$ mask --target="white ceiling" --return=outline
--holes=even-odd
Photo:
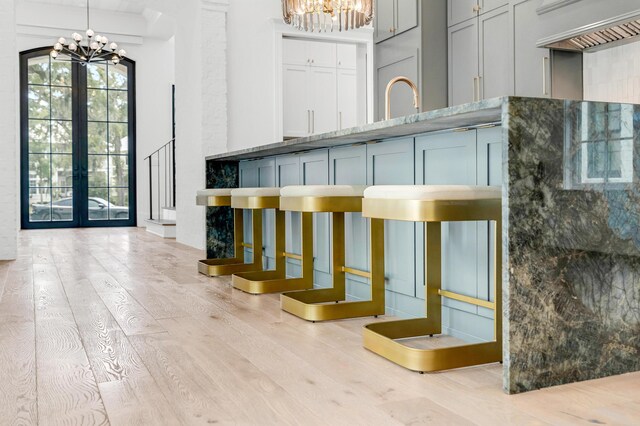
[[[157,10],[156,6],[160,6],[164,2],[151,0],[89,0],[90,10],[104,10],[135,14],[141,14],[146,9]],[[30,2],[71,7],[79,7],[86,8],[86,0],[17,0],[26,3]]]

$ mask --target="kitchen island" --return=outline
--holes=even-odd
[[[294,184],[453,184],[502,185],[503,198],[503,326],[504,390],[511,394],[560,384],[640,370],[640,106],[603,103],[508,97],[437,110],[353,128],[207,157],[207,187],[284,186]],[[443,287],[471,296],[492,300],[489,283],[491,274],[490,231],[487,223],[449,224],[443,231]],[[422,224],[388,223],[386,247],[393,258],[387,260],[387,313],[400,316],[424,315],[424,285]],[[446,333],[466,341],[488,340],[493,320],[490,313],[458,301],[448,301],[442,312]],[[226,257],[232,254],[232,224],[229,208],[207,208],[207,249],[209,257]],[[347,263],[355,269],[368,270],[366,221],[356,214],[347,224]],[[329,218],[318,217],[315,233],[315,281],[318,286],[328,286]],[[299,218],[288,216],[287,252],[299,250]],[[366,297],[368,281],[354,275],[347,284],[350,298]],[[265,222],[266,264],[270,265],[269,253],[273,230],[269,213]],[[288,266],[291,276],[299,272],[293,259]]]

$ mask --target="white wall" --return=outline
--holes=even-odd
[[[585,53],[583,57],[584,75],[584,100],[629,103],[640,104],[640,42],[635,42],[590,53]]]
[[[137,151],[137,199],[138,225],[143,227],[148,216],[148,170],[144,158],[172,138],[171,96],[171,86],[175,82],[174,73],[174,41],[151,37],[147,33],[147,22],[142,16],[106,11],[92,13],[92,27],[96,32],[106,35],[127,51],[127,56],[136,63],[136,87],[137,119],[136,145]],[[59,36],[68,37],[73,32],[84,32],[86,24],[85,9],[70,7],[54,7],[47,5],[28,3],[21,3],[18,8],[15,28],[18,34],[17,52],[43,47],[51,46]],[[14,164],[20,164],[17,156]],[[16,204],[19,208],[19,200],[16,196]],[[16,136],[16,147],[20,146]]]
[[[149,190],[148,163],[143,159],[172,138],[172,100],[171,87],[175,80],[175,69],[174,42],[173,38],[167,41],[152,39],[144,39],[143,45],[131,53],[131,58],[136,61],[137,121],[137,170],[138,226],[145,226],[144,219],[149,218],[149,201],[148,194]]]
[[[197,190],[205,187],[205,156],[227,151],[227,44],[226,40],[228,0],[201,0],[183,3],[178,11],[175,40],[176,54],[175,60],[176,94],[176,190],[177,241],[201,249],[205,248],[205,221],[204,208],[195,205],[195,195]]]
[[[228,86],[229,134],[228,147],[231,151],[275,142],[274,107],[275,103],[274,82],[274,42],[273,19],[282,17],[281,0],[232,0],[229,7],[227,36],[228,40]]]
[[[0,104],[0,260],[16,259],[17,254],[18,202],[18,166],[17,136],[18,122],[18,57],[12,53],[16,51],[15,18],[14,0],[2,0],[0,4],[0,45],[3,49],[4,54],[0,57]]]

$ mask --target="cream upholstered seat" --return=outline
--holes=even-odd
[[[283,197],[362,197],[367,186],[361,185],[306,185],[302,186],[288,186],[281,189],[280,194]]]
[[[197,191],[196,196],[196,204],[201,206],[216,207],[221,207],[230,206],[231,200],[231,194],[232,188],[213,188],[209,189],[202,189]]]
[[[231,194],[232,188],[216,188],[214,189],[206,189],[198,190],[197,192],[197,196],[203,196],[207,197],[212,196],[231,196]]]
[[[497,186],[444,185],[381,185],[367,188],[364,192],[364,198],[385,199],[410,200],[470,200],[497,199],[501,198],[501,187]]]
[[[230,194],[231,196],[240,197],[275,197],[280,196],[280,187],[268,187],[266,188],[241,188],[233,189]]]

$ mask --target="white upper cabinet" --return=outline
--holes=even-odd
[[[317,42],[290,38],[283,39],[284,46],[283,53],[283,63],[289,65],[310,65],[322,67],[336,67],[336,62],[337,48],[336,43]]]
[[[312,66],[323,67],[336,67],[337,53],[337,48],[336,43],[318,42],[307,42],[308,55]]]
[[[283,42],[283,63],[289,65],[306,65],[310,63],[310,57],[308,53],[308,42],[303,40],[293,39],[284,39]]]
[[[311,79],[309,86],[310,91],[309,98],[311,113],[311,134],[317,134],[333,131],[337,129],[337,93],[336,82],[337,73],[336,68],[322,67],[311,67],[310,75]]]
[[[339,69],[337,76],[337,94],[338,116],[338,129],[340,130],[358,125],[357,114],[357,74],[355,70]]]
[[[309,66],[305,65],[283,65],[283,78],[285,83],[283,86],[283,123],[285,136],[290,137],[302,137],[311,134],[311,112],[308,99],[307,89],[310,80]]]
[[[365,107],[366,102],[358,102],[357,57],[357,48],[355,44],[329,42],[284,38],[283,43],[283,63],[282,67],[283,85],[283,134],[284,138],[300,137],[333,131],[342,128],[358,125],[358,105]]]
[[[338,43],[337,46],[337,68],[342,69],[348,69],[355,70],[357,66],[357,48],[355,44],[350,44]]]

